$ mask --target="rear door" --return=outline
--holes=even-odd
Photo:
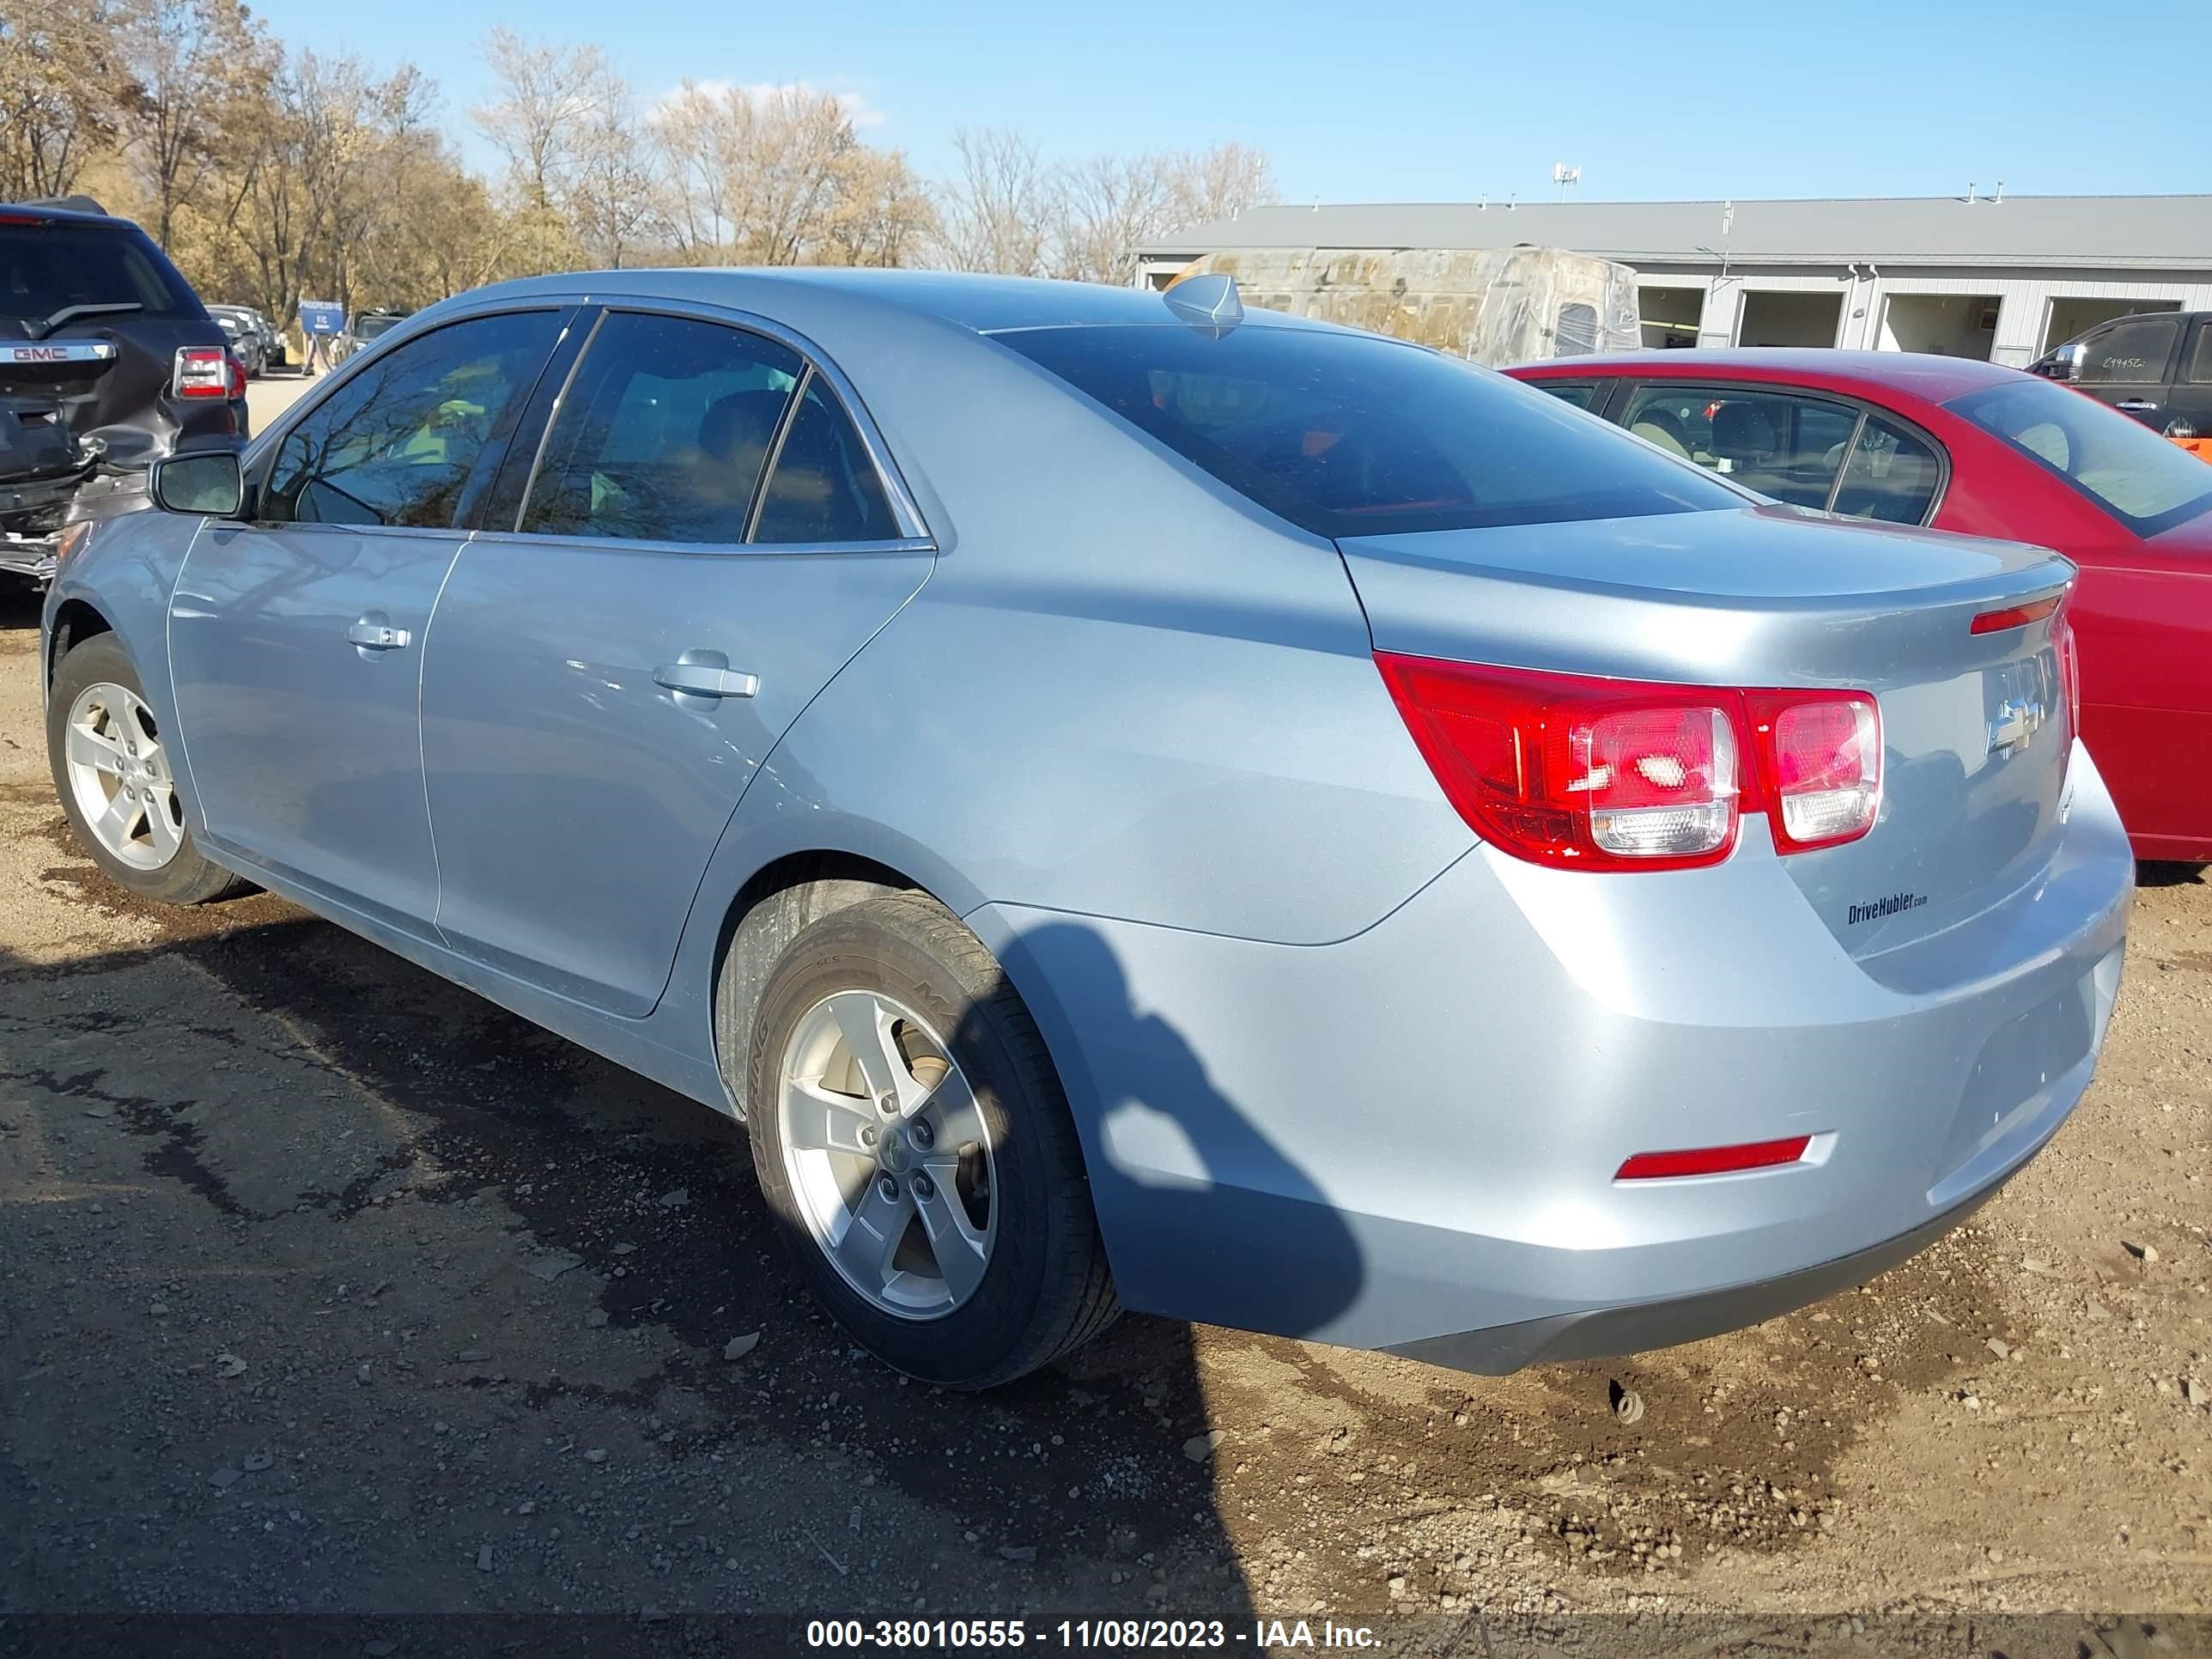
[[[2075,388],[2111,405],[2156,430],[2162,430],[2167,421],[2166,404],[2171,373],[2183,335],[2183,319],[2172,313],[2124,318],[2085,335]]]
[[[2184,344],[2173,382],[2166,393],[2166,431],[2170,436],[2212,440],[2212,314],[2194,319]]]
[[[792,720],[926,580],[932,546],[859,428],[844,392],[795,340],[706,314],[616,308],[604,313],[564,388],[544,387],[532,418],[550,422],[532,464],[517,450],[496,487],[496,520],[463,550],[445,587],[424,667],[422,755],[442,891],[438,926],[455,949],[528,981],[618,1016],[643,1016],[658,1001],[704,868],[744,790]]]
[[[418,685],[431,610],[466,532],[458,527],[472,491],[485,481],[564,324],[562,312],[550,308],[481,315],[429,331],[342,380],[257,458],[252,522],[209,523],[192,545],[172,597],[169,637],[179,725],[207,831],[216,842],[349,908],[416,935],[434,936],[436,885],[419,757]]]

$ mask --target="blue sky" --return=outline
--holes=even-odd
[[[926,174],[941,171],[956,125],[1012,125],[1054,156],[1238,138],[1270,153],[1285,200],[1548,199],[1554,161],[1581,164],[1583,199],[1954,193],[1972,181],[2022,193],[2212,191],[2212,151],[2201,140],[2203,15],[2187,0],[2154,0],[2119,12],[2032,0],[1982,6],[1866,0],[1856,4],[1598,3],[1503,6],[1430,0],[1052,3],[1054,0],[801,0],[709,7],[537,0],[526,9],[459,0],[375,0],[368,4],[263,0],[254,8],[284,40],[387,61],[406,54],[438,79],[454,127],[485,91],[476,43],[499,21],[539,37],[600,43],[650,97],[690,76],[750,84],[801,81],[859,98],[872,142],[903,148]]]

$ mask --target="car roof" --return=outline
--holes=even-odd
[[[745,308],[772,304],[776,291],[905,311],[980,332],[1082,325],[1153,325],[1182,323],[1155,290],[1084,283],[945,271],[865,268],[769,267],[707,267],[588,271],[499,283],[460,297],[468,301],[577,294],[716,303]],[[1246,323],[1334,331],[1332,325],[1253,308],[1245,313]]]
[[[0,215],[13,218],[33,217],[54,222],[94,228],[135,231],[140,228],[134,221],[108,214],[90,212],[39,204],[23,204],[0,202]]]
[[[1734,348],[1613,353],[1559,359],[1512,367],[1505,372],[1522,378],[1717,377],[1780,380],[1865,392],[1893,391],[1941,403],[2019,377],[2023,371],[1976,360],[1925,354],[1813,348]]]

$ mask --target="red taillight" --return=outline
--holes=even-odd
[[[1573,677],[1378,653],[1377,663],[1401,715],[1452,804],[1484,838],[1521,858],[1578,867],[1674,867],[1717,861],[1733,847],[1737,823],[1738,744],[1723,691]]]
[[[1977,635],[2023,627],[2055,614],[2061,602],[2060,597],[2052,597],[2024,605],[1985,611],[1974,616],[1970,624],[1970,633]]]
[[[1635,1154],[1625,1161],[1617,1172],[1616,1180],[1637,1180],[1732,1173],[1798,1163],[1811,1143],[1811,1136],[1801,1136],[1725,1146]]]
[[[1517,857],[1568,868],[1659,869],[1712,865],[1730,854],[1742,811],[1768,811],[1778,850],[1787,853],[1853,840],[1870,830],[1880,803],[1881,745],[1877,705],[1864,693],[1755,691],[1601,679],[1377,653],[1378,666],[1409,731],[1453,805],[1484,840]]]
[[[229,397],[234,401],[242,399],[246,396],[247,377],[243,360],[234,353],[228,355],[229,382]]]
[[[173,382],[175,395],[186,398],[229,398],[234,395],[232,390],[231,355],[222,347],[182,347],[176,351]]]
[[[1746,701],[1768,764],[1767,782],[1778,850],[1788,852],[1841,843],[1863,836],[1871,829],[1879,808],[1882,747],[1878,708],[1873,697],[1861,693],[1785,694],[1752,693]]]
[[[2053,625],[2052,636],[2057,656],[2059,678],[2069,719],[2067,737],[2069,740],[2080,735],[2081,705],[2078,645],[2069,620],[2062,613]]]

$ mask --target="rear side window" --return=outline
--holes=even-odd
[[[1899,426],[1869,414],[1845,465],[1832,509],[1842,515],[1905,525],[1923,524],[1934,503],[1942,477],[1942,461],[1928,441]]]
[[[591,340],[546,442],[520,528],[526,532],[701,544],[741,544],[761,475],[805,364],[796,351],[763,336],[708,322],[641,313],[609,314]]]
[[[1317,535],[1337,537],[1647,515],[1741,507],[1745,497],[1574,413],[1533,388],[1433,351],[1363,335],[1248,324],[1219,336],[1182,325],[1107,325],[1018,331],[994,337],[1267,510]]]
[[[1587,410],[1592,406],[1598,387],[1595,382],[1572,382],[1547,380],[1537,380],[1525,382],[1550,397],[1577,408]]]
[[[56,222],[0,225],[0,319],[36,322],[76,305],[128,305],[139,314],[168,319],[199,317],[202,310],[195,296],[149,241],[136,232]]]
[[[761,543],[842,543],[893,539],[899,534],[878,476],[850,419],[821,379],[811,375],[777,454],[752,539]]]
[[[2185,382],[2193,385],[2212,385],[2212,321],[2197,325],[2193,348],[2181,378]]]
[[[2060,477],[2142,536],[2153,536],[2212,510],[2212,467],[2127,416],[2067,387],[2044,380],[2008,381],[1946,405]]]

